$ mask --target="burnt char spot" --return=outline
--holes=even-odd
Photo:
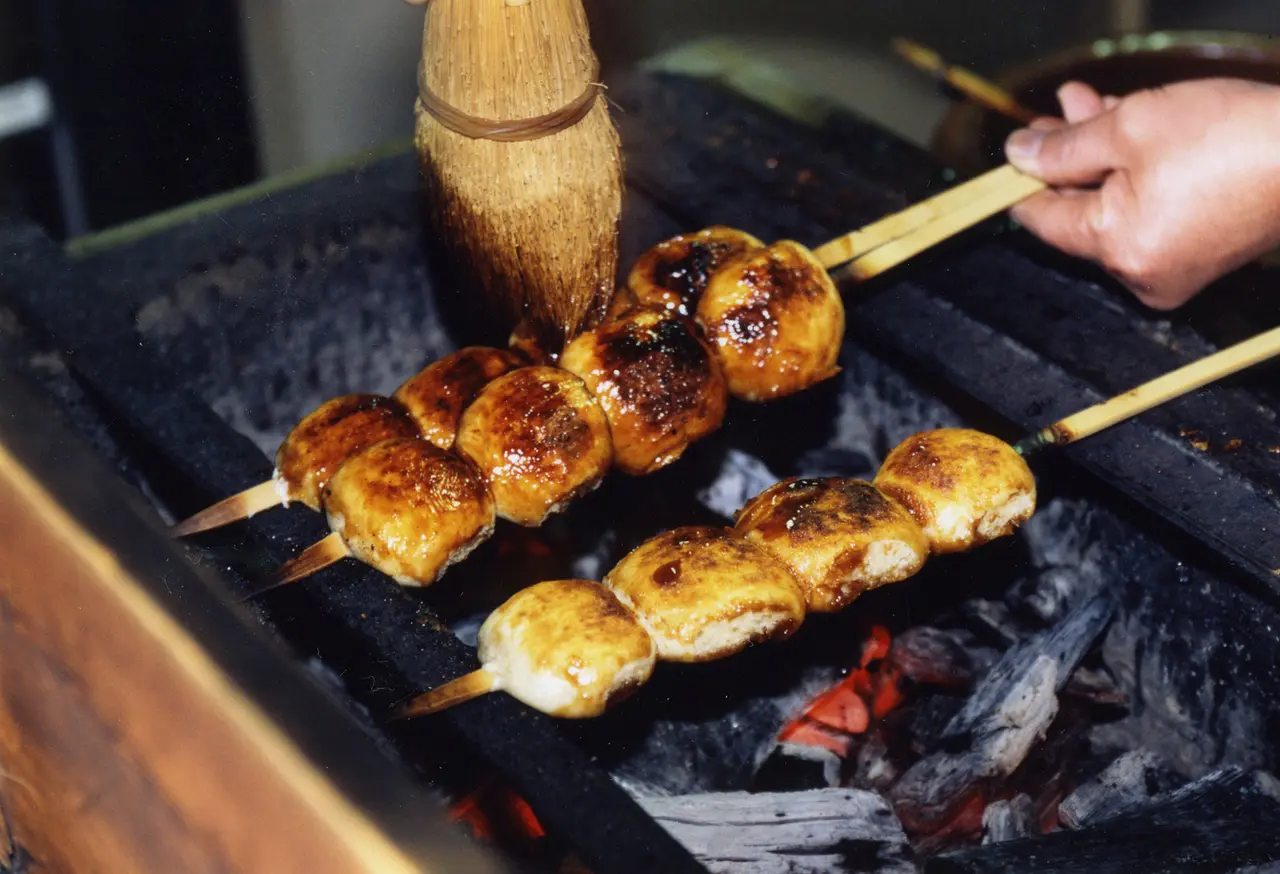
[[[459,351],[437,362],[409,381],[396,392],[396,399],[408,404],[435,410],[444,416],[455,420],[465,406],[492,380],[517,367],[519,363],[515,355],[504,350],[483,348],[472,348]]]
[[[446,508],[470,507],[485,503],[487,499],[487,486],[474,467],[468,462],[425,441],[402,439],[382,442],[359,456],[351,470],[351,483],[345,475],[338,480],[342,488],[353,487],[363,491],[367,503],[394,513],[396,509],[410,510],[421,507]]]
[[[664,316],[650,325],[634,319],[620,322],[600,333],[597,346],[602,374],[613,387],[615,397],[624,410],[637,416],[647,429],[658,433],[680,423],[675,421],[706,405],[703,394],[716,375],[711,354],[682,319]]]
[[[917,436],[896,450],[886,462],[884,468],[886,474],[944,492],[952,490],[957,484],[956,479],[949,466],[944,463],[944,459],[934,451],[927,436]],[[894,497],[898,496],[890,493]]]
[[[568,396],[564,373],[550,379],[547,372],[532,368],[516,372],[505,386],[494,413],[493,429],[502,435],[501,443],[505,455],[522,457],[534,464],[554,454],[575,458],[586,454],[594,439],[590,426]]]
[[[687,315],[691,313],[714,273],[735,256],[746,250],[746,245],[719,241],[706,242],[694,240],[678,239],[658,246],[655,251],[656,257],[652,273],[652,282],[659,288],[676,294],[680,297],[682,314]]]
[[[285,440],[277,454],[277,466],[293,491],[302,491],[296,496],[301,500],[318,500],[318,491],[345,461],[355,454],[383,440],[400,437],[418,437],[418,429],[398,402],[376,395],[352,395],[330,401],[304,419]],[[316,492],[313,496],[305,494],[308,479]]]
[[[765,299],[754,299],[751,303],[728,310],[721,320],[732,344],[739,347],[750,347],[776,335],[778,328],[778,320]]]
[[[921,527],[926,528],[933,523],[933,513],[929,503],[920,499],[914,490],[896,486],[890,483],[884,483],[879,486],[883,493],[896,500],[903,505]]]
[[[756,259],[742,270],[739,282],[754,289],[753,298],[775,304],[782,304],[794,297],[800,297],[812,300],[821,299],[825,292],[825,286],[821,279],[814,276],[812,265],[778,249],[770,249],[766,258]]]
[[[768,540],[788,536],[792,541],[801,542],[814,538],[849,533],[854,529],[863,532],[871,530],[876,523],[893,519],[894,509],[879,490],[863,481],[832,477],[812,479],[797,478],[777,484],[756,498],[741,513],[736,527],[740,530],[752,529]]]

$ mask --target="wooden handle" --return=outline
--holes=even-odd
[[[1076,442],[1161,404],[1280,354],[1280,327],[1271,330],[1159,377],[1127,392],[1065,418],[1021,442],[1015,448],[1024,455],[1045,447]]]
[[[1022,173],[1010,165],[1004,165],[928,199],[831,241],[814,250],[815,257],[829,270],[866,257],[900,241],[905,243],[900,250],[914,254],[1011,206],[1044,188],[1045,184]],[[905,242],[910,234],[924,234],[919,240],[934,240],[921,245]],[[876,264],[898,263],[911,255],[894,260],[892,255]],[[880,272],[889,266],[882,266],[875,272]]]
[[[892,44],[896,53],[909,63],[921,70],[939,78],[976,103],[1023,124],[1031,124],[1039,115],[1022,105],[1007,91],[973,72],[947,63],[935,52],[915,42],[904,39],[895,39]]]

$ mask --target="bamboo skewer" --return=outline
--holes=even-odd
[[[283,500],[275,480],[267,480],[219,502],[173,526],[170,533],[175,537],[184,537],[221,527],[232,522],[249,518],[259,513],[282,504]]]
[[[978,104],[1024,124],[1031,124],[1039,115],[1023,105],[1005,90],[969,70],[949,64],[936,52],[910,40],[899,38],[892,41],[893,50],[910,64],[944,82]]]
[[[1049,446],[1061,446],[1076,442],[1161,404],[1276,356],[1280,353],[1280,326],[1152,380],[1129,391],[1067,417],[1017,443],[1014,448],[1025,456]]]
[[[254,599],[265,593],[298,581],[353,555],[340,534],[335,532],[310,546],[297,556],[281,565],[277,570],[270,584],[247,595],[240,599],[241,603]]]
[[[496,677],[482,667],[429,691],[412,697],[395,708],[392,715],[392,719],[400,720],[433,714],[499,690],[500,685]]]
[[[1044,448],[1069,444],[1086,438],[1163,403],[1280,354],[1280,326],[1260,335],[1173,371],[1123,394],[1069,416],[1014,445],[1014,450],[1024,457]],[[395,708],[392,719],[405,719],[433,714],[499,690],[501,685],[493,674],[482,668],[428,691],[412,697]]]
[[[1009,165],[1005,165],[824,244],[814,251],[814,256],[830,271],[848,263],[856,278],[865,279],[884,272],[950,237],[991,217],[1044,188],[1044,184]],[[283,503],[279,484],[269,479],[228,498],[175,525],[170,531],[173,537],[186,537],[245,519]]]
[[[1006,164],[899,212],[824,244],[813,251],[815,256],[829,271],[851,262],[850,268],[861,280],[881,273],[934,245],[999,213],[1046,188],[1046,184]]]

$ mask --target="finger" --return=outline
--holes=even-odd
[[[1114,113],[1104,113],[1084,122],[1049,131],[1028,128],[1014,132],[1006,142],[1005,153],[1008,161],[1022,171],[1056,186],[1096,185],[1112,170],[1119,166],[1119,161]]]
[[[1109,95],[1103,98],[1103,103],[1104,107],[1108,112],[1120,104],[1121,98]]]
[[[1036,131],[1049,131],[1058,130],[1065,126],[1066,122],[1062,119],[1050,117],[1042,117],[1036,119],[1030,123],[1029,128]]]
[[[1044,191],[1018,204],[1011,212],[1014,219],[1030,232],[1046,243],[1072,256],[1098,262],[1102,252],[1102,242],[1097,231],[1099,224],[1096,219],[1100,204],[1100,193],[1076,191]]]
[[[1066,121],[1073,124],[1086,121],[1099,115],[1105,111],[1104,100],[1094,89],[1082,83],[1073,81],[1065,84],[1058,89],[1057,96]]]

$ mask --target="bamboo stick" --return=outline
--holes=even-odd
[[[976,103],[1023,124],[1029,124],[1040,116],[1024,106],[1005,90],[973,72],[947,63],[936,52],[910,40],[898,38],[891,42],[895,52],[906,61],[921,70],[943,81]]]
[[[1067,417],[1016,444],[1015,448],[1024,456],[1046,447],[1067,445],[1083,439],[1159,405],[1280,354],[1280,326],[1159,377],[1122,394]]]
[[[487,670],[481,668],[430,691],[415,696],[396,707],[393,713],[392,719],[407,719],[432,714],[458,705],[498,690],[499,686],[497,678]]]
[[[886,245],[953,215],[964,215],[965,219],[954,233],[995,214],[1044,188],[1044,184],[1006,164],[930,198],[826,243],[814,250],[815,257],[829,270],[860,258]],[[982,204],[975,213],[975,204]]]

